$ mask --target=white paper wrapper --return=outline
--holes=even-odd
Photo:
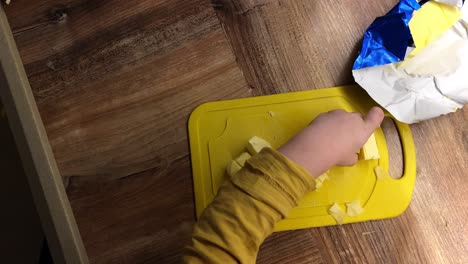
[[[463,17],[451,27],[412,58],[406,60],[402,63],[395,63],[374,67],[352,70],[355,81],[365,89],[372,98],[399,120],[406,123],[413,123],[454,112],[468,102],[468,13],[464,12]],[[463,11],[467,11],[466,4]]]
[[[460,8],[463,6],[463,1],[461,0],[434,0],[441,3],[449,4],[457,7]]]

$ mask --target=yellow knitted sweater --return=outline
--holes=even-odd
[[[185,263],[255,263],[257,254],[260,246],[267,236],[272,233],[275,223],[287,216],[290,210],[298,204],[300,198],[315,187],[315,180],[305,169],[294,163],[278,152],[271,149],[263,149],[261,153],[249,159],[244,168],[231,179],[223,184],[214,200],[204,211],[194,228],[191,242],[186,248],[183,259]]]

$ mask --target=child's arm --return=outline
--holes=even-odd
[[[346,166],[354,164],[357,160],[357,152],[383,120],[383,111],[379,108],[373,108],[364,119],[360,114],[337,110],[322,114],[318,117],[306,128],[278,150],[265,149],[258,155],[251,158],[244,167],[232,180],[223,184],[214,200],[204,211],[193,232],[193,236],[184,256],[184,261],[188,263],[254,263],[260,246],[266,237],[271,234],[275,223],[286,217],[289,211],[297,205],[302,196],[315,187],[314,180],[311,175],[317,176],[323,173],[333,166],[338,165]]]

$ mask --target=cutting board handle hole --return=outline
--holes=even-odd
[[[404,170],[403,152],[402,147],[401,139],[399,134],[395,123],[393,119],[389,117],[385,117],[385,118],[381,126],[386,139],[388,149],[389,163],[389,173],[392,178],[397,179],[401,178],[403,174]]]

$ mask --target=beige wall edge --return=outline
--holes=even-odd
[[[55,263],[89,263],[68,198],[52,151],[28,80],[8,22],[3,9],[0,5],[0,93],[19,152],[41,220],[44,231]]]

